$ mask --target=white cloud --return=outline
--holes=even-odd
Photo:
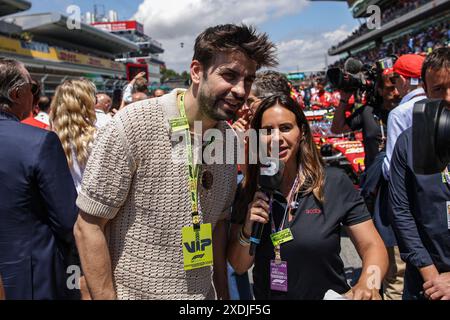
[[[294,39],[284,42],[278,43],[278,55],[280,63],[279,69],[284,72],[294,71],[298,70],[305,71],[311,71],[322,70],[325,66],[327,51],[331,46],[336,44],[346,38],[350,31],[344,24],[341,27],[333,31],[324,33],[318,37],[314,37],[311,35],[303,39]],[[331,63],[338,59],[338,57],[328,57],[328,63]]]
[[[258,25],[268,20],[297,13],[307,5],[307,0],[263,0],[253,1],[231,0],[226,1],[220,0],[166,0],[162,1],[144,0],[138,9],[133,18],[144,24],[145,32],[164,45],[165,52],[161,57],[169,68],[179,71],[188,69],[193,53],[193,45],[197,35],[209,26],[225,23],[243,23]],[[184,42],[184,49],[180,46]]]
[[[238,23],[242,22],[258,26],[263,23],[278,18],[296,14],[308,5],[307,0],[252,0],[248,1],[236,0],[166,0],[162,1],[150,0],[144,0],[138,9],[133,18],[144,24],[145,32],[164,45],[165,52],[161,57],[166,63],[167,67],[179,71],[188,70],[193,53],[193,47],[196,36],[207,27],[224,23]],[[305,70],[317,70],[325,67],[325,55],[330,47],[345,38],[351,30],[344,25],[336,30],[324,33],[319,36],[310,34],[301,39],[290,39],[277,44],[280,64],[278,69],[284,72],[294,71],[298,68]],[[337,58],[329,58],[329,64]]]
[[[346,25],[342,25],[339,29],[329,32],[324,33],[323,36],[326,40],[331,41],[332,43],[336,44],[345,39],[349,34],[352,30],[349,30]]]

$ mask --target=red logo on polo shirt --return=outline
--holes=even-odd
[[[312,209],[307,209],[305,210],[305,214],[312,214],[316,215],[317,214],[321,214],[322,212],[322,210],[318,208],[314,208]]]

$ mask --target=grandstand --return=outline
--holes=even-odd
[[[61,14],[54,13],[25,14],[9,16],[16,13],[27,10],[31,7],[31,3],[23,0],[0,0],[0,55],[15,58],[23,62],[27,67],[33,78],[41,82],[43,91],[49,95],[53,93],[57,85],[66,79],[83,77],[90,78],[98,86],[98,90],[111,92],[116,88],[121,88],[126,81],[126,73],[125,66],[121,63],[114,61],[115,57],[123,53],[140,50],[138,46],[130,41],[81,22],[80,28],[71,30],[67,26],[67,17]]]
[[[127,64],[127,66],[141,64],[148,73],[148,82],[154,85],[160,85],[161,73],[161,67],[165,67],[165,63],[159,58],[159,54],[163,53],[164,51],[162,44],[145,34],[143,25],[134,20],[129,20],[121,21],[113,20],[104,18],[100,21],[95,21],[91,22],[91,25],[97,28],[111,33],[134,43],[139,47],[138,51],[124,53],[120,55],[116,61],[121,61]],[[88,13],[90,17],[95,19],[97,16]],[[128,76],[129,80],[133,77],[129,74]]]
[[[21,28],[15,25],[2,20],[1,21],[1,17],[7,16],[13,14],[15,14],[27,10],[31,8],[31,3],[27,1],[21,0],[0,0],[0,33],[12,35],[10,34],[17,34],[21,32]]]
[[[370,30],[365,22],[343,41],[329,49],[329,55],[341,55],[343,59],[348,56],[355,56],[366,62],[392,54],[401,54],[411,52],[431,51],[436,44],[443,45],[449,41],[448,26],[450,19],[450,0],[359,0],[357,1],[347,1],[354,18],[361,19],[367,18],[372,12],[367,12],[368,5],[378,5],[381,10],[381,28]]]
[[[13,14],[30,9],[31,7],[31,3],[27,1],[21,0],[2,0],[4,1],[0,1],[0,16],[5,16]]]

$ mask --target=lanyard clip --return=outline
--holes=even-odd
[[[195,230],[200,229],[200,216],[198,211],[194,211],[193,213],[192,211],[192,218],[193,226]]]
[[[276,264],[280,264],[282,262],[281,257],[280,246],[276,246],[275,249],[275,260]]]

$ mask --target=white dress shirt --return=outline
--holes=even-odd
[[[397,107],[391,111],[388,118],[387,133],[386,155],[384,159],[382,168],[383,174],[386,180],[389,180],[390,163],[396,142],[401,133],[412,126],[412,120],[414,104],[426,98],[424,88],[417,88],[406,95],[401,101],[398,107]]]
[[[35,119],[49,126],[50,124],[49,120],[49,116],[46,112],[40,111],[35,117]]]
[[[96,118],[97,118],[95,125],[97,129],[98,129],[106,125],[112,118],[109,114],[106,114],[103,110],[97,109],[95,110],[96,114]]]

